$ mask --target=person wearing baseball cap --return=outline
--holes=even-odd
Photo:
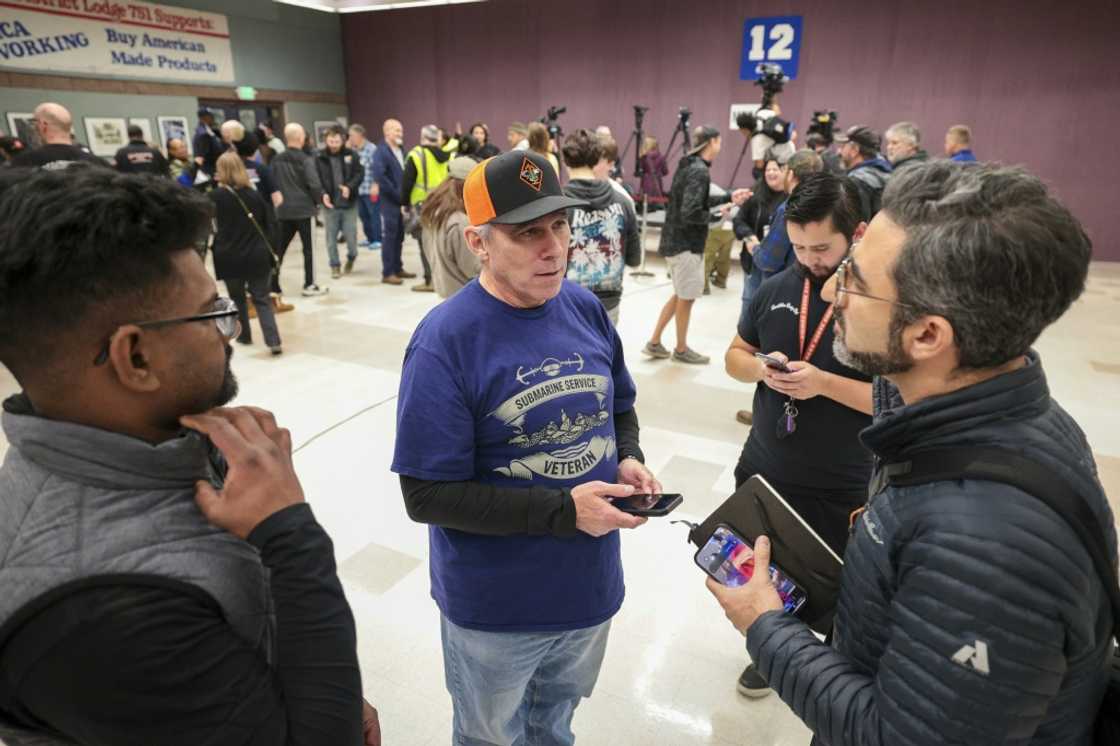
[[[890,178],[893,168],[890,162],[880,154],[880,134],[865,125],[857,125],[847,129],[845,133],[835,135],[835,142],[841,145],[839,154],[849,177],[855,180],[860,189],[862,217],[865,222],[869,222],[879,210],[883,192]]]
[[[673,358],[677,362],[692,364],[709,364],[710,358],[691,349],[686,343],[692,305],[702,293],[704,286],[704,253],[711,216],[711,208],[731,202],[739,206],[751,196],[750,189],[740,189],[719,197],[710,196],[710,167],[721,148],[720,130],[710,126],[697,126],[692,133],[693,145],[681,161],[674,175],[658,250],[669,267],[673,284],[673,293],[661,312],[650,340],[643,349],[643,354],[655,359]],[[661,337],[668,323],[676,318],[676,348],[672,353],[661,344]]]
[[[611,620],[621,607],[624,591],[618,528],[636,529],[646,520],[617,510],[610,501],[638,493],[661,493],[661,486],[644,464],[634,406],[637,391],[624,361],[622,342],[602,305],[590,291],[565,280],[570,233],[565,211],[587,203],[564,195],[552,165],[538,154],[514,150],[477,164],[464,180],[465,240],[481,263],[481,275],[431,311],[417,328],[406,350],[399,395],[393,471],[399,474],[406,508],[411,519],[429,525],[431,592],[440,610],[446,684],[454,705],[454,743],[506,744],[529,742],[531,729],[553,744],[572,744],[571,718],[581,699],[591,695],[604,656]]]
[[[215,175],[217,158],[226,151],[227,147],[215,126],[215,116],[213,111],[206,107],[200,107],[197,112],[199,123],[193,138],[192,147],[195,158],[199,163],[200,169],[211,178]]]

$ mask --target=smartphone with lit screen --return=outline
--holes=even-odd
[[[712,535],[695,556],[696,564],[719,583],[729,587],[738,587],[746,584],[754,574],[753,545],[729,527],[721,524],[717,526]],[[800,609],[807,600],[807,593],[788,577],[772,562],[769,569],[771,578],[786,611],[792,613]]]

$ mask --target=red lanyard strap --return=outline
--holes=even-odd
[[[811,284],[808,277],[804,281],[802,298],[799,316],[799,341],[800,359],[807,362],[815,352],[833,316],[833,304],[829,304],[807,348],[806,347],[806,338]]]

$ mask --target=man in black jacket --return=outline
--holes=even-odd
[[[766,572],[738,590],[709,584],[736,628],[748,633],[747,648],[771,686],[826,746],[973,744],[1087,745],[1105,689],[1112,652],[1113,617],[1105,587],[1075,529],[1036,496],[1004,483],[949,477],[911,487],[890,486],[874,495],[854,524],[846,555],[831,647],[819,641],[799,619],[784,613]],[[835,305],[837,358],[891,383],[895,395],[877,397],[875,423],[861,434],[864,444],[884,463],[905,463],[919,453],[941,448],[993,447],[1010,450],[1054,474],[1085,500],[1107,538],[1109,563],[1116,564],[1115,523],[1084,434],[1073,419],[1051,398],[1039,356],[1030,347],[1046,326],[1059,319],[1084,289],[1092,247],[1076,217],[1049,195],[1041,181],[1019,169],[990,165],[968,167],[940,161],[905,170],[888,185],[882,208],[848,261],[824,289]],[[770,541],[759,538],[754,562],[764,567],[770,561]]]
[[[870,221],[880,209],[883,192],[890,178],[893,169],[890,163],[880,153],[880,135],[862,124],[850,128],[844,133],[835,136],[835,142],[841,143],[840,156],[849,176],[856,182],[860,189],[864,221]]]
[[[170,173],[168,161],[160,151],[150,146],[144,139],[142,129],[135,125],[129,125],[127,129],[129,140],[129,144],[119,149],[115,155],[115,165],[118,171],[123,173],[142,174],[150,174],[169,177]]]
[[[326,231],[328,252],[333,278],[350,273],[358,256],[357,241],[357,202],[364,172],[357,154],[349,148],[344,146],[344,132],[340,126],[335,126],[327,135],[325,148],[318,152],[317,165],[323,193],[322,201],[326,209],[324,221]],[[341,232],[345,238],[347,249],[347,264],[342,269],[335,238]]]
[[[929,154],[920,146],[921,134],[917,125],[911,122],[898,122],[886,130],[885,135],[886,155],[892,166],[892,174],[907,168],[925,163],[929,160]]]
[[[344,744],[379,744],[373,710],[365,705],[368,726],[363,740],[363,707],[353,618],[339,582],[330,539],[307,507],[292,461],[290,435],[264,410],[220,408],[238,393],[230,362],[238,324],[231,300],[222,299],[192,244],[208,227],[211,212],[205,198],[168,180],[153,180],[80,166],[63,173],[0,174],[0,359],[24,390],[4,403],[3,426],[11,445],[0,475],[0,737],[10,744]]]
[[[198,110],[198,116],[199,124],[195,132],[192,145],[195,157],[203,159],[200,168],[207,175],[212,177],[215,173],[217,158],[227,149],[220,134],[216,129],[214,113],[210,109],[203,107]]]
[[[721,197],[710,197],[710,166],[722,147],[719,130],[709,126],[697,126],[693,133],[694,144],[688,155],[682,159],[674,176],[665,220],[659,245],[659,254],[665,258],[672,276],[674,291],[661,313],[649,342],[642,352],[653,359],[669,359],[688,364],[708,364],[710,359],[687,346],[687,335],[693,302],[702,294],[704,283],[704,266],[703,255],[711,217],[710,208],[730,201],[739,206],[751,196],[750,190],[742,189]],[[676,317],[676,347],[672,353],[661,344],[662,331]]]
[[[280,237],[277,253],[278,259],[282,263],[288,247],[296,234],[300,235],[304,260],[304,283],[302,295],[306,297],[322,295],[327,291],[315,284],[312,221],[323,201],[323,192],[316,159],[304,152],[303,147],[306,141],[306,133],[302,126],[296,123],[290,123],[284,129],[286,148],[275,156],[270,166],[277,186],[283,197],[282,204],[277,209]],[[279,271],[273,274],[273,292],[280,295]]]

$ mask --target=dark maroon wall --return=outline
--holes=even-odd
[[[1115,186],[1120,167],[1116,135],[1120,128],[1120,68],[1113,51],[1120,34],[1120,15],[1109,1],[1059,3],[1034,0],[992,0],[986,3],[866,0],[858,4],[818,0],[754,2],[723,0],[490,0],[484,3],[346,15],[342,23],[351,116],[374,131],[388,115],[400,118],[412,143],[425,122],[451,127],[480,119],[489,123],[496,142],[505,150],[505,124],[539,118],[549,105],[567,105],[564,128],[609,124],[622,144],[633,126],[632,103],[651,106],[646,126],[665,145],[681,104],[693,109],[693,124],[710,123],[727,130],[729,103],[758,101],[758,89],[738,79],[743,22],[747,17],[798,14],[805,16],[799,78],[789,85],[780,103],[803,132],[812,109],[835,108],[843,126],[864,122],[881,130],[905,118],[920,124],[926,148],[939,155],[947,126],[965,122],[973,128],[976,153],[982,158],[1022,164],[1042,176],[1087,225],[1098,259],[1120,260],[1120,190]],[[742,140],[733,132],[713,172],[718,184],[729,178]]]

